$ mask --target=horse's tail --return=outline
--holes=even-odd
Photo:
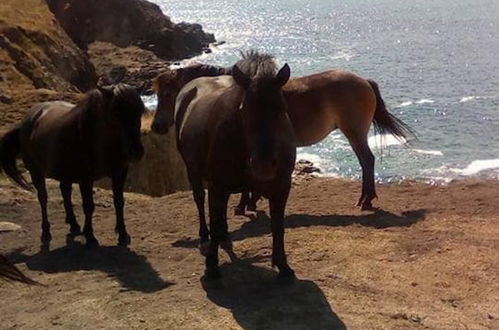
[[[6,175],[19,185],[28,191],[32,190],[31,186],[26,181],[17,167],[16,160],[21,148],[20,139],[20,126],[18,126],[13,129],[7,132],[0,140],[0,169],[3,169]]]
[[[372,80],[366,79],[371,86],[375,94],[376,98],[376,107],[373,121],[375,134],[384,135],[388,133],[391,134],[400,141],[404,143],[411,138],[415,139],[416,135],[412,128],[401,120],[389,112],[388,111],[382,98],[377,83]]]
[[[39,285],[39,283],[31,279],[25,275],[16,267],[11,263],[2,255],[0,253],[0,277],[7,280],[21,282],[26,284],[35,285]]]

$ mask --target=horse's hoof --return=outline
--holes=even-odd
[[[202,255],[206,257],[207,255],[208,257],[210,246],[210,241],[201,241],[199,245],[199,250],[201,254]]]
[[[363,203],[361,209],[363,211],[374,211],[378,210],[378,208],[371,206],[373,205],[369,202],[370,203]]]
[[[84,245],[88,248],[95,248],[99,246],[99,241],[98,243],[97,239],[93,238],[87,238],[86,241],[86,245]]]
[[[118,241],[118,245],[126,247],[127,246],[131,243],[131,239],[129,235],[127,234],[122,234],[124,235],[119,235]]]
[[[214,268],[207,268],[205,271],[204,278],[208,280],[217,280],[221,279],[222,276],[220,271],[218,267]]]
[[[79,225],[75,225],[70,227],[70,234],[74,236],[77,236],[82,234],[81,229]]]
[[[234,215],[239,216],[237,215],[241,216],[244,216],[245,214],[245,207],[243,206],[236,206],[234,209]]]
[[[233,250],[233,245],[231,240],[229,239],[225,239],[227,240],[222,241],[219,243],[221,248],[227,252],[232,252]]]
[[[295,272],[287,265],[283,267],[279,267],[279,271],[278,278],[281,279],[295,279]]]
[[[247,207],[247,211],[254,212],[258,211],[257,210],[257,209],[256,205],[248,205]]]

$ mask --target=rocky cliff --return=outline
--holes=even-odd
[[[123,73],[126,82],[138,85],[149,80],[162,70],[167,70],[168,63],[163,60],[182,58],[197,54],[214,39],[212,35],[205,34],[199,25],[175,24],[162,14],[158,6],[142,0],[82,0],[78,1],[34,0],[1,0],[0,5],[0,135],[23,117],[25,112],[35,103],[52,100],[63,100],[76,103],[83,92],[94,87],[99,75],[109,74],[105,68],[114,69],[111,73]],[[184,166],[171,136],[157,136],[147,132],[150,118],[145,119],[143,142],[146,149],[145,159],[131,167],[127,186],[128,190],[156,195],[160,195],[187,188],[188,184]],[[96,40],[107,41],[88,45]],[[56,14],[51,13],[48,3]]]
[[[215,41],[214,36],[204,32],[199,24],[182,23],[176,24],[163,14],[158,5],[142,0],[46,0],[50,8],[68,34],[80,48],[85,49],[94,41],[108,42],[121,47],[135,46],[152,51],[159,57],[166,60],[180,59],[201,53],[210,43]]]
[[[0,87],[3,93],[14,92],[23,89],[43,88],[64,91],[85,91],[95,86],[96,78],[94,68],[82,50],[75,45],[60,26],[57,21],[44,2],[39,0],[1,0],[0,7]]]

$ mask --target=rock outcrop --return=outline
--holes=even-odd
[[[50,8],[68,34],[80,48],[85,49],[94,41],[108,42],[121,47],[136,46],[153,52],[159,57],[166,60],[181,59],[201,53],[210,43],[215,41],[214,36],[203,31],[200,25],[187,23],[175,24],[166,16],[162,12],[159,6],[145,0],[46,0]]]
[[[84,53],[72,41],[60,26],[44,2],[39,0],[2,0],[0,6],[0,102],[7,103],[12,100],[11,94],[28,89],[44,88],[62,91],[85,91],[95,86],[96,78],[94,68]]]
[[[138,86],[150,81],[153,76],[168,68],[164,58],[183,58],[200,52],[210,42],[214,40],[212,35],[205,34],[199,25],[174,24],[162,14],[158,6],[142,0],[59,0],[0,0],[0,135],[21,119],[33,104],[44,101],[63,100],[75,103],[81,98],[83,92],[96,86],[97,78],[96,69],[90,60],[94,60],[99,75],[124,76],[122,81]],[[142,161],[131,166],[126,186],[127,190],[158,196],[189,188],[184,165],[176,149],[175,140],[172,135],[160,136],[148,132],[151,118],[145,118],[143,141],[146,152]],[[88,41],[103,40],[109,43],[99,42],[89,46]],[[51,5],[61,22],[57,20],[47,3]],[[162,60],[152,53],[161,54]],[[71,39],[65,30],[71,32]],[[71,16],[76,13],[84,16]]]

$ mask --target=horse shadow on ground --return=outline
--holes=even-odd
[[[166,288],[175,283],[163,280],[147,260],[147,258],[132,251],[127,248],[118,246],[101,246],[89,248],[78,242],[74,242],[63,247],[29,256],[15,251],[9,255],[9,259],[15,263],[25,262],[29,270],[40,271],[48,273],[55,273],[79,271],[84,270],[88,271],[97,270],[105,273],[112,277],[116,278],[122,287],[122,291],[139,291],[145,293],[152,293]]]
[[[211,301],[216,304],[231,311],[235,319],[242,328],[247,330],[272,329],[346,329],[345,324],[332,309],[323,292],[314,282],[306,280],[279,280],[274,271],[253,265],[245,259],[230,263],[224,264],[220,267],[224,277],[218,284],[202,279],[201,283]]]
[[[326,226],[333,227],[354,225],[355,224],[376,229],[382,229],[392,227],[408,227],[420,221],[424,220],[427,211],[423,209],[406,211],[399,215],[387,211],[379,210],[369,214],[357,215],[321,215],[295,214],[287,216],[284,222],[286,228],[292,228],[316,226]],[[257,211],[256,214],[250,214],[246,216],[251,220],[242,225],[241,227],[230,234],[233,241],[238,241],[246,238],[257,237],[271,233],[270,220],[269,216],[263,211]],[[194,248],[198,246],[199,239],[182,239],[173,243],[174,247]]]

